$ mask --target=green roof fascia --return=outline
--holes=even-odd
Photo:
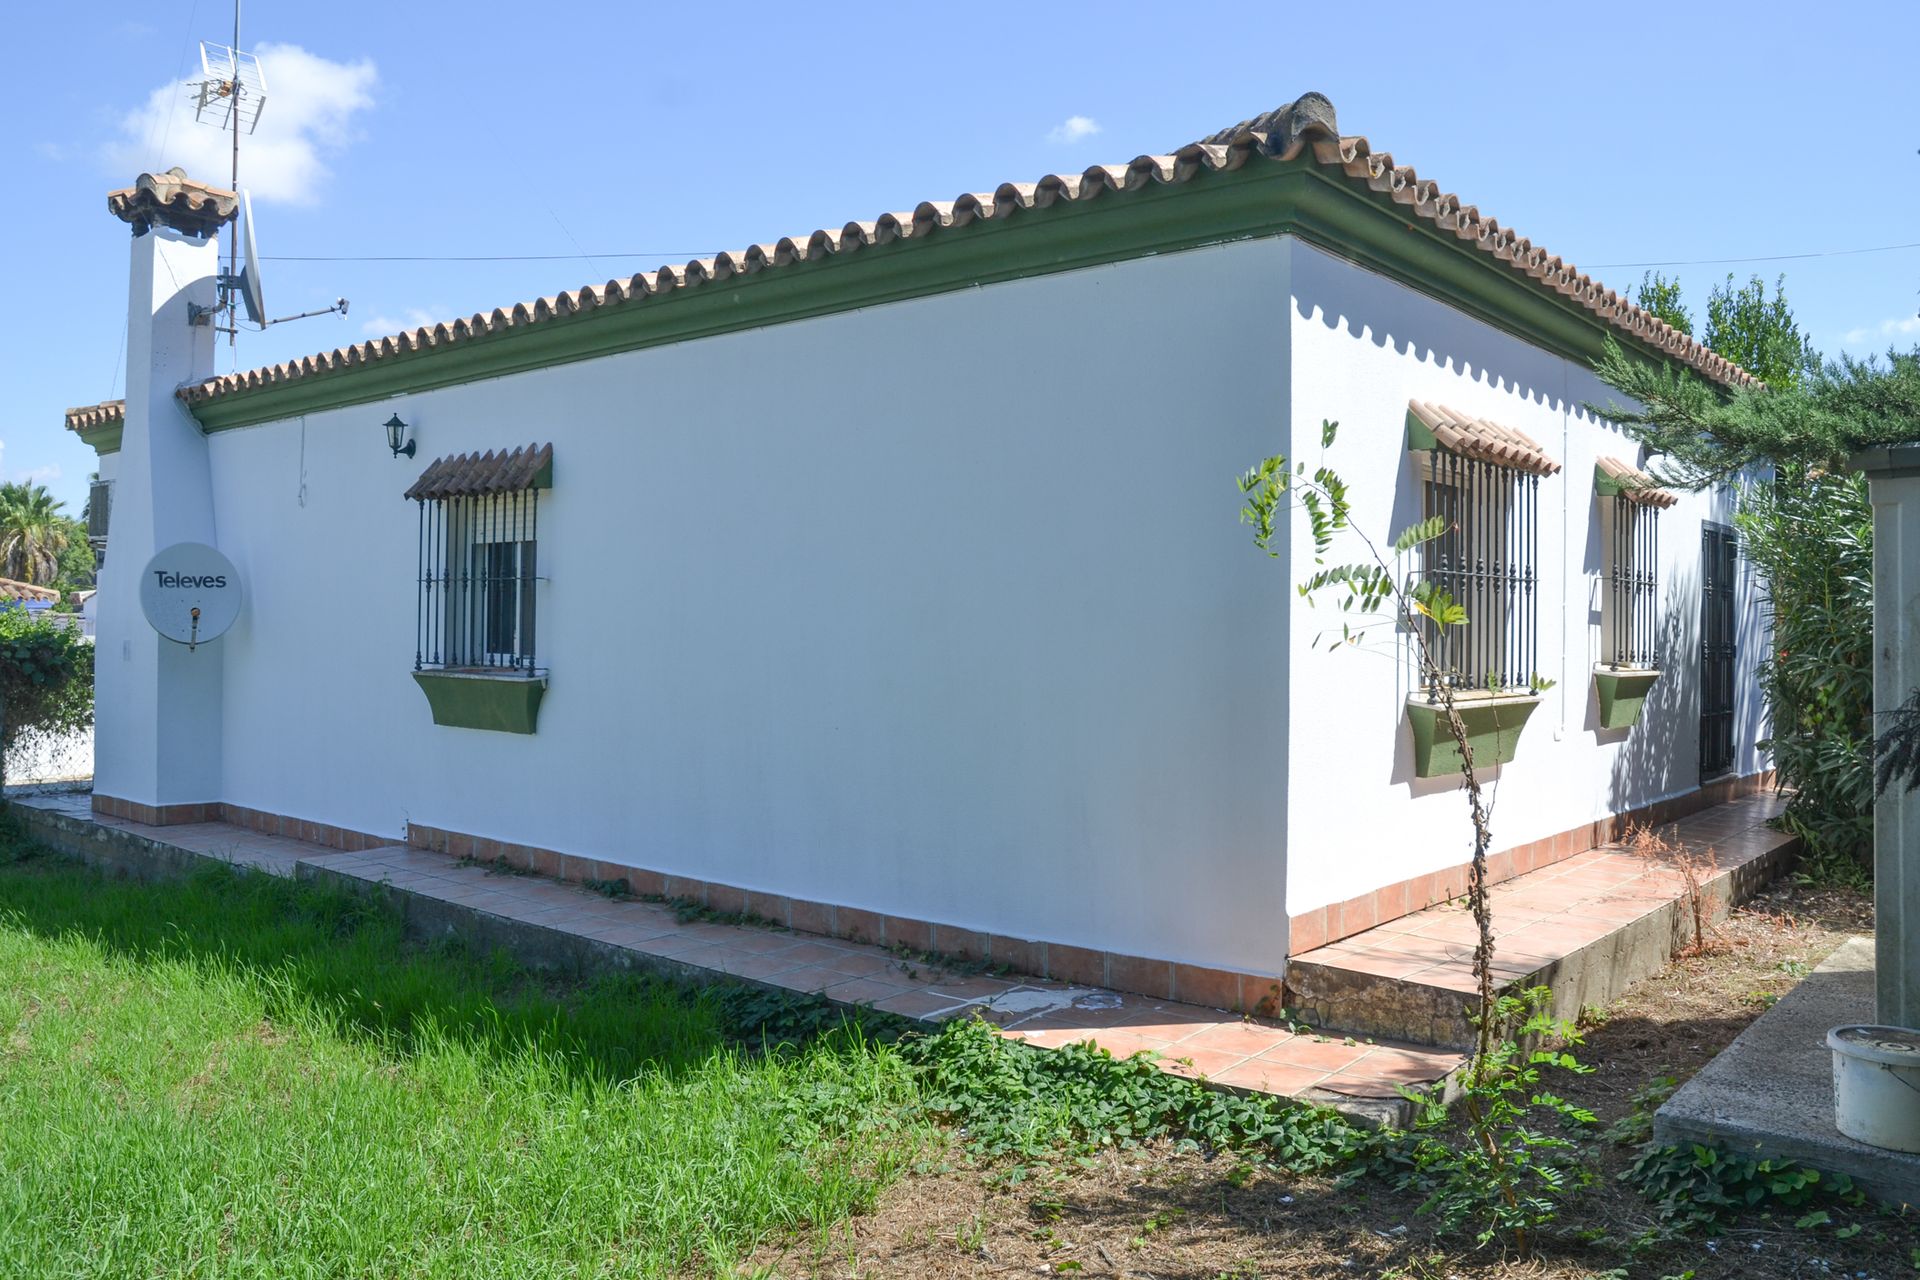
[[[1252,160],[1240,170],[1200,173],[1185,182],[1051,206],[937,231],[928,238],[892,242],[522,326],[355,366],[219,395],[190,408],[205,431],[237,428],[561,364],[1022,278],[1028,278],[1216,244],[1289,233],[1424,292],[1562,357],[1593,364],[1610,335],[1652,362],[1662,357],[1570,300],[1542,290],[1487,253],[1408,215],[1391,200],[1302,157],[1292,161]]]
[[[117,452],[121,448],[124,429],[124,420],[107,425],[76,432],[82,442],[95,450],[96,454],[103,456]]]

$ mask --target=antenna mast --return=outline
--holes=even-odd
[[[230,185],[244,211],[245,223],[237,221],[231,234],[227,270],[218,276],[219,301],[215,307],[198,313],[197,323],[206,323],[224,314],[230,349],[236,345],[241,310],[262,329],[285,320],[348,312],[347,299],[337,299],[332,307],[277,319],[266,318],[250,197],[239,188],[240,136],[255,132],[267,97],[263,71],[256,55],[240,49],[241,0],[234,0],[232,46],[200,42],[203,77],[194,87],[196,121],[232,131]]]
[[[239,195],[240,136],[255,132],[266,98],[266,83],[257,56],[240,49],[241,0],[234,0],[232,45],[224,46],[202,41],[200,47],[203,76],[193,89],[196,121],[231,132],[230,187]],[[221,281],[221,300],[218,309],[226,315],[230,347],[237,341],[237,317],[233,293],[239,276],[239,234],[230,236],[228,269]]]
[[[234,0],[233,42],[230,47],[236,67],[236,73],[232,85],[236,110],[238,106],[238,94],[240,90],[237,69],[240,46],[241,0]],[[230,189],[238,198],[239,190],[238,178],[240,131],[236,120],[232,133],[230,176]],[[237,271],[238,235],[233,233],[229,238],[229,276],[235,275]],[[233,318],[229,330],[230,353],[237,343],[238,318]],[[256,109],[255,121],[257,125],[258,113]]]

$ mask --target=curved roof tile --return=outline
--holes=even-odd
[[[124,423],[125,409],[125,399],[118,399],[93,405],[68,408],[64,416],[66,429],[75,432],[89,431]]]
[[[1636,504],[1664,509],[1674,506],[1679,499],[1675,493],[1659,487],[1651,475],[1618,459],[1608,456],[1598,456],[1596,460],[1597,470],[1619,490],[1619,495]]]
[[[1365,137],[1339,135],[1331,103],[1316,93],[1164,155],[1141,156],[1124,165],[1091,166],[1080,174],[1049,174],[1032,183],[1004,183],[990,193],[966,193],[950,201],[927,201],[913,208],[806,234],[599,284],[291,361],[210,379],[178,392],[191,407],[229,394],[335,372],[431,346],[462,342],[593,308],[624,305],[700,287],[703,283],[756,274],[896,240],[917,240],[976,219],[1000,219],[1022,212],[1160,185],[1179,185],[1202,173],[1236,170],[1259,159],[1290,161],[1302,155],[1408,207],[1408,211],[1589,311],[1602,321],[1714,380],[1734,387],[1756,382],[1747,372],[1467,204],[1370,145]]]
[[[1561,470],[1561,464],[1549,456],[1541,445],[1521,431],[1429,402],[1414,400],[1409,402],[1409,413],[1426,428],[1441,447],[1457,455],[1542,476],[1553,475]]]

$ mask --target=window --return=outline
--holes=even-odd
[[[1440,518],[1445,531],[1422,546],[1422,575],[1450,595],[1466,614],[1466,623],[1444,627],[1423,621],[1431,668],[1417,675],[1432,701],[1441,685],[1459,691],[1527,693],[1535,686],[1538,674],[1538,507],[1540,478],[1561,469],[1534,441],[1519,431],[1427,402],[1411,401],[1407,420],[1408,448],[1418,451],[1423,519]]]
[[[1603,457],[1596,463],[1596,490],[1603,505],[1603,531],[1605,548],[1602,664],[1614,671],[1654,670],[1659,662],[1658,612],[1659,514],[1678,500],[1672,493],[1656,487],[1649,475],[1615,459]]]
[[[535,446],[508,452],[453,456],[434,460],[407,493],[419,509],[419,564],[415,669],[531,676],[539,670],[536,647],[537,557],[539,491],[551,482],[551,446]]]
[[[1623,495],[1613,497],[1608,543],[1605,662],[1611,669],[1649,669],[1657,666],[1657,614],[1658,510],[1641,506]]]
[[[1424,674],[1425,684],[1444,682],[1454,689],[1523,692],[1530,688],[1537,670],[1538,477],[1515,468],[1435,449],[1425,470],[1423,517],[1444,519],[1447,531],[1425,546],[1425,575],[1466,611],[1467,623],[1443,628],[1429,622],[1427,640],[1435,669]]]

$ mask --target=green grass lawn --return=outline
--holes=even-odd
[[[211,871],[178,883],[130,884],[7,840],[0,868],[0,1274],[48,1280],[64,1276],[482,1277],[615,1276],[723,1272],[770,1235],[823,1233],[865,1207],[938,1133],[914,1102],[913,1074],[896,1049],[842,1031],[772,1054],[743,1049],[737,1003],[633,977],[570,981],[523,972],[505,957],[411,944],[382,905],[258,874]]]

